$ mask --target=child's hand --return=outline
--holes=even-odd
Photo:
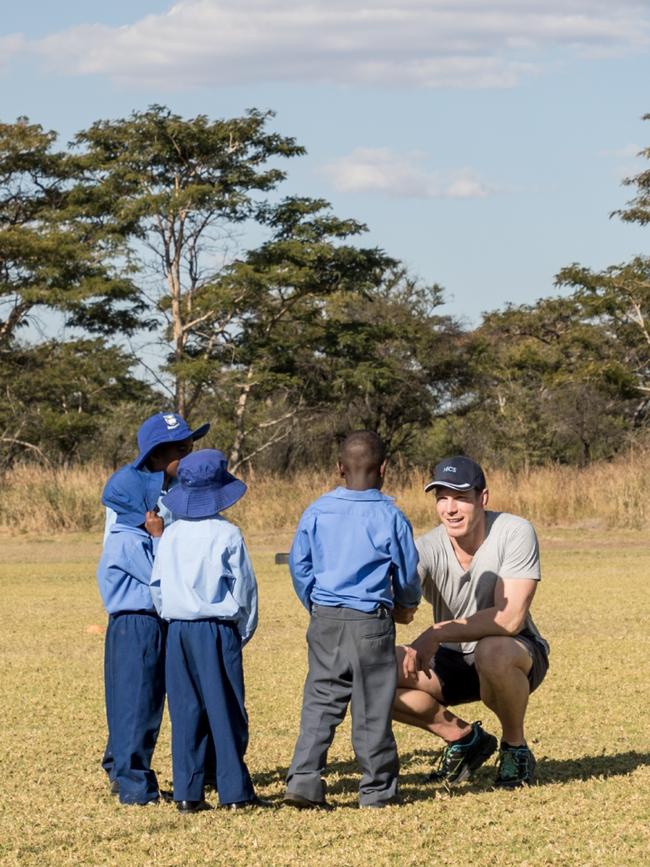
[[[145,521],[144,526],[146,531],[153,537],[161,537],[164,529],[164,519],[155,511],[147,511],[145,514]]]
[[[417,605],[413,607],[405,607],[395,603],[392,614],[394,622],[402,624],[409,624],[413,620],[418,607]]]

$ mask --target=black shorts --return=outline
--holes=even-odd
[[[437,651],[432,662],[432,667],[441,684],[444,705],[456,705],[480,700],[480,683],[474,660],[474,654],[466,654],[441,646]],[[546,674],[549,664],[546,646],[529,633],[521,633],[514,637],[527,649],[532,661],[532,665],[528,677],[531,693],[540,685]]]

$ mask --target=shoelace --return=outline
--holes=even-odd
[[[520,749],[516,750],[503,750],[500,754],[498,762],[498,776],[502,779],[514,779],[520,776],[527,776],[529,769],[529,753],[527,749]]]

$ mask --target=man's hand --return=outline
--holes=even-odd
[[[417,605],[412,607],[405,607],[396,603],[393,607],[392,616],[395,623],[404,624],[409,624],[413,620],[418,607]]]
[[[147,511],[145,514],[145,524],[144,522],[145,530],[153,537],[161,537],[164,529],[164,519],[155,511]]]
[[[414,647],[410,645],[401,645],[397,647],[401,652],[401,661],[398,654],[398,663],[401,675],[406,681],[412,680],[416,680],[419,672],[423,672],[427,677],[431,677],[430,660],[424,658],[420,652]]]

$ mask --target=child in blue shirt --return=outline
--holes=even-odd
[[[335,731],[351,701],[353,747],[362,772],[359,803],[364,807],[381,807],[397,802],[399,761],[391,723],[391,712],[396,686],[395,621],[410,622],[421,596],[417,554],[410,524],[391,499],[381,493],[386,462],[384,446],[376,433],[358,430],[347,437],[342,446],[338,468],[346,484],[316,500],[302,515],[292,546],[289,561],[295,592],[312,616],[308,630],[309,668],[304,690],[300,732],[287,778],[285,803],[298,808],[328,808],[322,774]]]
[[[216,783],[221,805],[233,808],[268,805],[256,796],[244,758],[248,740],[248,719],[244,703],[242,647],[252,637],[257,625],[257,584],[241,531],[219,514],[243,496],[247,486],[227,471],[225,456],[219,451],[207,449],[192,453],[180,461],[177,473],[178,483],[162,500],[175,519],[162,535],[154,564],[151,587],[156,607],[162,617],[169,621],[166,666],[167,691],[172,729],[172,750],[174,798],[181,813],[210,809],[204,798],[206,753],[211,733],[216,749]]]
[[[165,695],[164,668],[166,625],[156,613],[149,587],[151,570],[158,538],[152,537],[162,533],[162,522],[152,512],[158,498],[162,481],[162,473],[145,473],[129,465],[115,472],[104,488],[101,502],[113,511],[116,519],[107,534],[97,572],[99,590],[109,618],[105,641],[105,695],[109,736],[104,762],[115,793],[123,804],[146,804],[159,798],[158,784],[151,762],[162,718]]]

